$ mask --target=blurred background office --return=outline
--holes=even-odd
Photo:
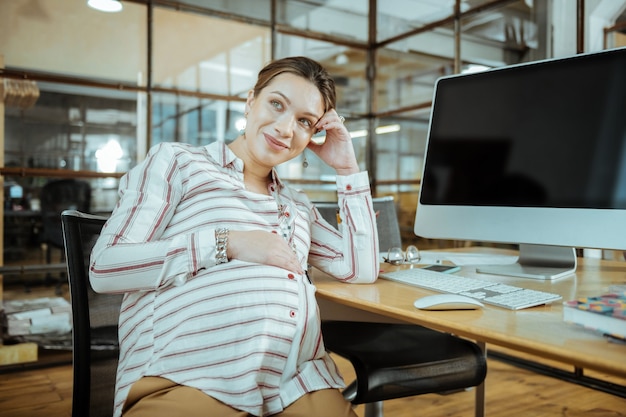
[[[114,207],[119,177],[143,158],[149,147],[163,141],[180,141],[199,145],[235,139],[242,122],[246,92],[252,87],[258,71],[270,59],[303,54],[323,63],[338,83],[338,108],[346,119],[362,169],[369,171],[375,197],[394,196],[404,244],[449,246],[451,242],[420,242],[412,233],[434,84],[440,76],[617,47],[626,45],[626,1],[620,0],[150,0],[1,0],[0,5],[0,172],[4,187],[4,202],[0,219],[4,266],[62,261],[62,251],[48,245],[41,220],[41,191],[50,180],[73,179],[88,183],[91,193],[89,212],[106,213]],[[308,168],[299,159],[280,166],[280,175],[318,201],[335,201],[333,173],[307,151]]]

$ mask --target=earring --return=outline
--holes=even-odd
[[[245,112],[244,115],[244,121],[243,125],[239,131],[240,135],[243,136],[244,140],[246,138],[245,135],[245,129],[247,124],[247,120],[248,112]]]
[[[307,168],[308,166],[308,162],[306,158],[306,155],[303,155],[303,160],[302,164],[303,168]]]

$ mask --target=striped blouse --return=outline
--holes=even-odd
[[[306,277],[280,268],[236,260],[221,264],[215,262],[215,229],[224,226],[234,230],[263,230],[281,232],[277,199],[283,204],[290,222],[291,237],[304,268],[312,265],[347,283],[371,283],[378,278],[378,241],[367,173],[337,177],[338,198],[342,220],[342,234],[324,221],[305,195],[282,184],[274,173],[274,195],[263,195],[246,191],[243,180],[243,164],[222,141],[204,147],[194,147],[179,143],[163,143],[152,148],[144,161],[121,178],[119,190],[120,199],[93,250],[90,268],[90,281],[96,292],[125,293],[119,324],[120,356],[117,377],[114,416],[119,416],[131,385],[144,376],[160,376],[179,384],[194,387],[231,406],[257,416],[277,414],[308,391],[345,386],[341,376],[324,348],[314,287]]]

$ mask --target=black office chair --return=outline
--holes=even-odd
[[[66,257],[72,312],[73,330],[72,337],[73,359],[73,388],[72,417],[109,417],[113,414],[114,392],[119,350],[117,329],[122,295],[98,294],[91,289],[88,278],[89,257],[93,246],[106,220],[104,217],[85,214],[75,210],[66,210],[60,214]]]
[[[62,259],[64,255],[64,246],[61,222],[61,211],[68,209],[72,209],[84,212],[89,212],[91,199],[91,188],[88,182],[75,179],[61,179],[48,181],[42,188],[40,193],[41,215],[42,226],[39,239],[40,243],[44,244],[45,255],[47,264],[51,263],[52,249],[60,250]],[[45,280],[47,284],[57,282],[57,294],[60,290],[61,280],[53,278],[51,273],[47,273]]]
[[[355,370],[356,378],[343,392],[345,398],[355,404],[365,404],[365,417],[379,417],[383,415],[383,401],[393,399],[430,393],[447,393],[482,384],[486,376],[487,365],[484,351],[478,344],[448,334],[411,324],[322,320],[322,331],[326,349],[350,361]],[[373,200],[374,209],[378,212],[377,226],[381,248],[402,247],[395,203],[392,196]],[[321,215],[331,223],[336,225],[337,203],[315,203]],[[476,395],[476,417],[484,414],[484,393],[482,385]]]
[[[355,404],[365,404],[365,417],[383,416],[382,401],[430,393],[444,394],[480,385],[485,380],[487,367],[485,355],[480,346],[473,342],[417,325],[392,323],[323,320],[322,331],[326,349],[350,361],[355,371],[356,379],[342,392],[345,398]],[[482,393],[476,395],[476,416],[483,415]]]

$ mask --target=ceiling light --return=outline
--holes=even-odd
[[[118,0],[88,0],[88,6],[94,9],[105,12],[117,12],[121,11],[123,7],[121,2]]]
[[[383,134],[397,132],[401,130],[401,126],[397,124],[392,125],[380,126],[375,129],[376,134]],[[364,137],[368,136],[368,129],[362,129],[360,130],[355,130],[349,132],[352,139]],[[315,143],[319,145],[323,144],[326,138],[325,134],[320,134],[313,136],[311,140]]]
[[[338,65],[345,65],[349,63],[349,59],[347,55],[344,53],[339,53],[335,58],[335,63]]]
[[[376,134],[384,134],[389,133],[396,132],[400,131],[401,128],[399,124],[391,124],[393,125],[380,126],[375,129]]]
[[[352,139],[357,138],[364,137],[368,135],[368,131],[365,129],[360,130],[350,131],[350,135]]]
[[[485,71],[490,69],[490,67],[484,65],[476,64],[468,64],[461,70],[462,74],[468,74],[480,72]]]
[[[242,117],[240,118],[238,118],[235,122],[235,126],[236,130],[240,132],[246,129],[247,122],[246,118]]]

